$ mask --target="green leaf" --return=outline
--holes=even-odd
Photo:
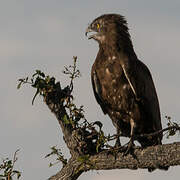
[[[37,70],[35,71],[37,72],[32,75],[33,79],[37,74],[38,76]]]
[[[36,72],[37,73],[33,74],[33,77],[37,75],[38,75],[44,78],[45,76],[46,75],[42,72],[40,71],[42,70],[36,70]]]
[[[17,89],[21,89],[20,88],[22,84],[22,82],[20,82],[17,87]]]
[[[46,76],[45,80],[47,84],[48,82],[49,84],[50,79],[50,76]]]
[[[52,167],[54,165],[51,163],[50,162],[49,167]]]
[[[17,179],[19,179],[21,175],[21,172],[20,172],[16,170],[11,171],[17,175]]]
[[[52,155],[52,153],[50,153],[46,155],[45,158],[46,158]]]
[[[69,118],[68,120],[66,113],[63,117],[63,122],[66,124],[70,124]]]
[[[21,177],[21,173],[19,171],[17,174],[17,179],[19,179]]]
[[[173,130],[170,130],[169,132],[169,136],[173,136],[177,133]]]
[[[12,172],[17,174],[18,173],[20,172],[16,170],[13,170]]]

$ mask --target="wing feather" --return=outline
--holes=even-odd
[[[126,61],[126,63],[122,63],[121,62],[123,71],[137,100],[142,102],[143,104],[143,109],[146,113],[148,118],[153,124],[154,131],[156,131],[162,129],[160,114],[160,111],[158,99],[156,92],[156,91],[152,77],[150,72],[146,65],[139,60],[135,59],[130,62]]]
[[[107,113],[106,108],[106,104],[104,100],[102,98],[102,90],[100,82],[96,72],[93,68],[92,70],[91,77],[93,90],[95,97],[103,112],[105,114]]]

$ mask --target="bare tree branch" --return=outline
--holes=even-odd
[[[173,166],[180,165],[180,144],[179,142],[177,143],[168,144],[162,145],[154,146],[146,148],[147,149],[136,148],[134,152],[134,157],[131,155],[123,156],[123,153],[117,153],[115,157],[112,153],[111,155],[108,150],[105,150],[101,152],[94,155],[91,155],[88,162],[81,163],[76,159],[70,159],[67,165],[63,168],[55,175],[48,179],[51,180],[74,180],[78,178],[82,173],[91,170],[101,170],[122,169],[139,169],[137,168],[145,169],[152,168],[150,169],[155,169],[167,166]]]

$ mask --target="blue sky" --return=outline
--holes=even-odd
[[[16,149],[20,148],[19,157],[16,167],[22,170],[22,175],[24,180],[36,179],[41,180],[46,179],[57,172],[61,166],[57,166],[53,168],[48,167],[49,160],[43,158],[49,151],[51,146],[58,145],[66,156],[69,157],[68,150],[63,142],[61,130],[54,116],[43,103],[41,98],[37,98],[33,107],[31,102],[34,92],[31,88],[25,87],[20,90],[16,90],[17,83],[17,79],[33,73],[35,69],[40,69],[48,74],[54,76],[65,85],[70,81],[61,73],[64,65],[68,65],[72,63],[72,56],[78,56],[78,62],[82,77],[75,82],[75,95],[77,104],[85,106],[86,116],[89,121],[101,120],[104,124],[104,131],[107,133],[114,133],[114,129],[109,118],[104,116],[93,95],[90,78],[90,70],[98,50],[98,46],[96,42],[87,40],[85,36],[85,30],[87,26],[93,19],[102,14],[107,13],[118,13],[126,16],[129,26],[135,50],[139,59],[143,61],[150,69],[155,83],[160,103],[163,127],[167,126],[166,125],[165,115],[169,115],[179,123],[180,98],[179,93],[180,85],[179,81],[180,57],[179,53],[180,49],[180,23],[179,19],[180,15],[180,0],[157,0],[145,1],[141,0],[131,1],[115,0],[109,1],[105,0],[91,1],[75,0],[77,1],[53,0],[46,0],[16,1],[5,0],[0,2],[0,60],[1,64],[0,69],[1,90],[0,97],[1,101],[0,106],[1,121],[0,134],[1,149],[0,153],[0,157],[12,156]],[[179,179],[180,174],[179,167],[173,167],[167,172],[157,170],[152,173],[148,173],[147,170],[120,170],[92,172],[88,172],[82,175],[79,179],[94,180],[102,180],[111,179],[115,180],[124,178],[129,179],[133,178],[142,180],[159,179]],[[169,140],[164,139],[163,143],[169,143],[175,141],[179,141],[179,135]]]

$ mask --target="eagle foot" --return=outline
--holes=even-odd
[[[110,147],[108,150],[107,154],[109,155],[110,154],[114,156],[116,160],[117,156],[117,155],[119,151],[119,150],[122,146],[118,147]]]
[[[126,156],[128,154],[133,154],[135,144],[134,144],[132,139],[130,139],[130,140],[127,145],[128,146],[124,146],[124,151],[125,151],[123,155],[124,156]]]
[[[121,145],[119,137],[117,137],[116,142],[114,148],[118,148],[122,146]]]

